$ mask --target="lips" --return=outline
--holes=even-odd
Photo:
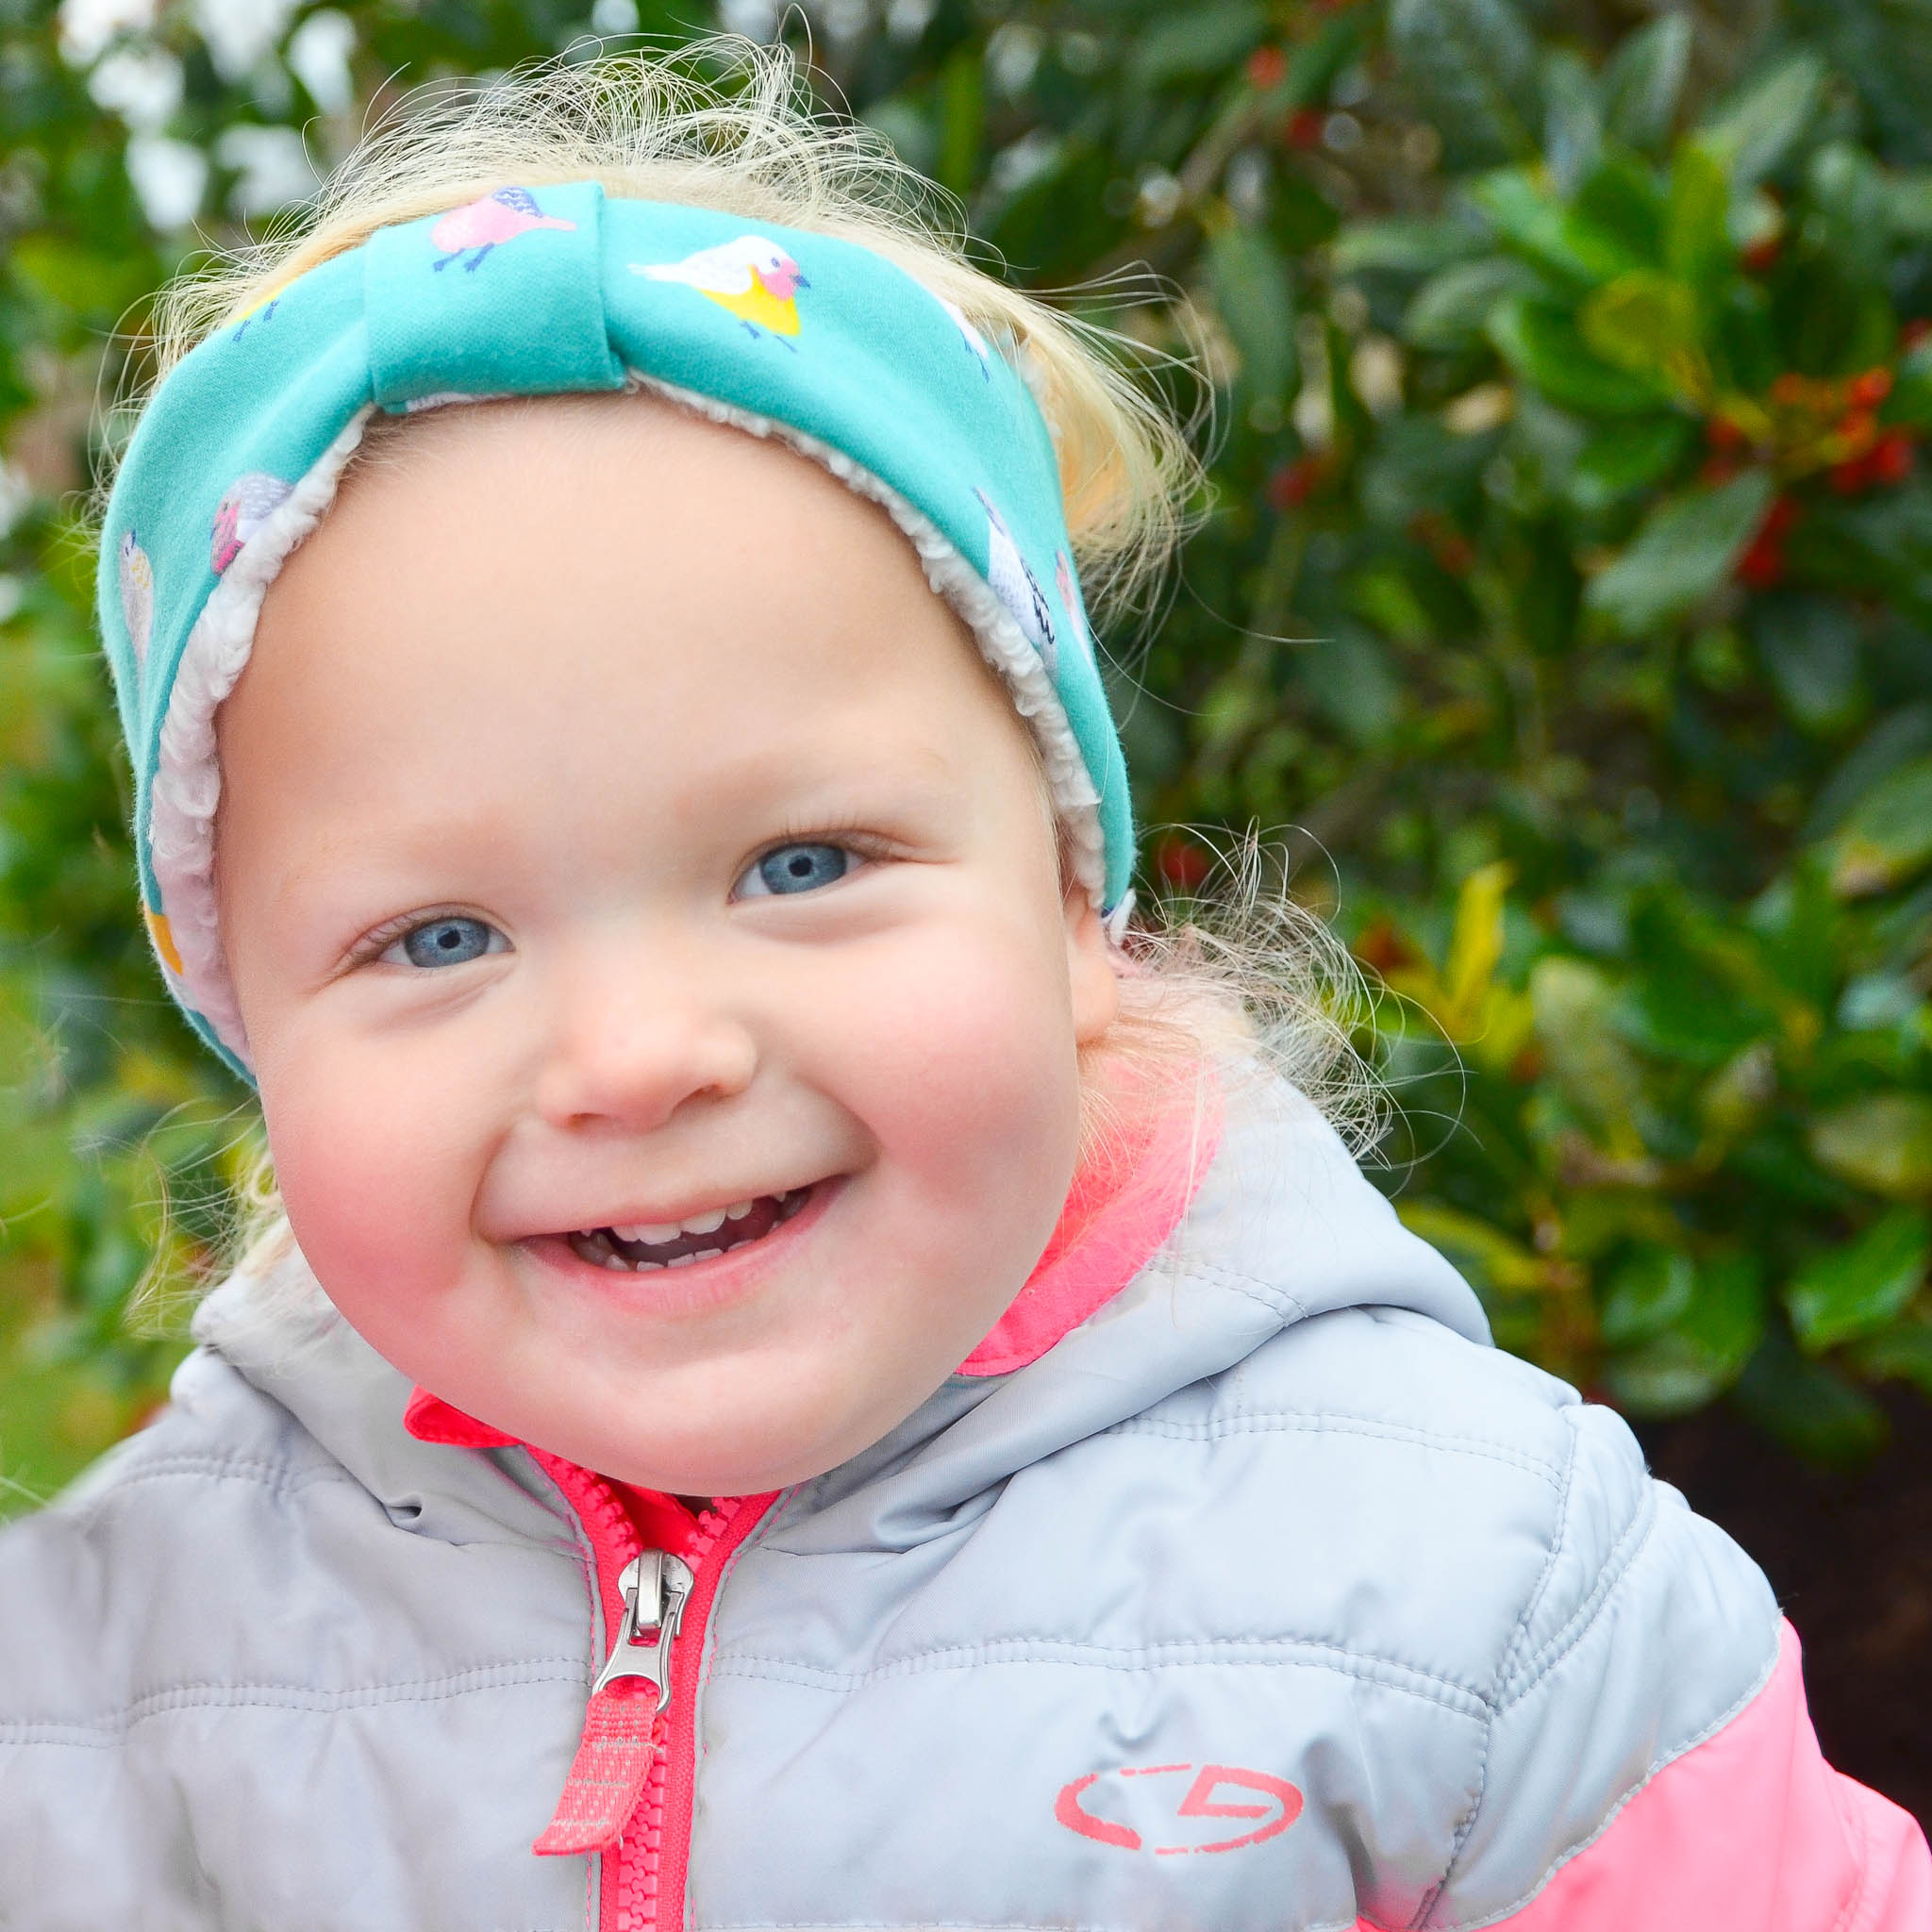
[[[569,1247],[582,1259],[613,1271],[643,1272],[682,1266],[711,1258],[764,1238],[805,1208],[814,1190],[810,1185],[776,1194],[764,1195],[664,1224],[616,1224],[573,1232],[566,1237]]]

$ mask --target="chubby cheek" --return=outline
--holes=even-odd
[[[426,1336],[452,1308],[471,1248],[469,1217],[474,1164],[458,1128],[464,1110],[458,1098],[437,1081],[416,1088],[397,1066],[365,1067],[338,1042],[329,1053],[274,1052],[257,1057],[263,1109],[281,1197],[303,1254],[343,1316],[393,1361],[391,1335]],[[439,1105],[421,1102],[417,1094],[435,1095]]]
[[[1079,1135],[1080,1090],[1061,957],[1016,943],[1005,957],[983,944],[930,952],[913,970],[884,973],[864,999],[841,1002],[840,1038],[822,1040],[824,1074],[869,1128],[879,1152],[868,1182],[887,1224],[879,1231],[903,1260],[901,1307],[869,1311],[881,1342],[894,1331],[893,1345],[930,1368],[948,1374],[995,1321],[1036,1262],[1059,1214],[1073,1173]]]

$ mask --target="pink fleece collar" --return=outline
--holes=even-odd
[[[1140,1111],[1080,1165],[1048,1246],[1020,1292],[957,1373],[976,1378],[1008,1374],[1031,1364],[1113,1297],[1145,1266],[1185,1215],[1219,1146],[1223,1124],[1222,1091],[1209,1074],[1197,1105],[1191,1079],[1178,1083],[1164,1105]],[[408,1399],[403,1422],[409,1434],[424,1441],[467,1447],[522,1446],[518,1439],[484,1424],[418,1385]]]

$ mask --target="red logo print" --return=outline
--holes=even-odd
[[[1055,1802],[1057,1822],[1083,1837],[1130,1852],[1150,1849],[1158,1856],[1225,1852],[1258,1844],[1288,1830],[1303,1810],[1304,1796],[1292,1783],[1262,1772],[1228,1765],[1183,1763],[1131,1767],[1083,1775],[1063,1786]],[[1155,1808],[1163,1824],[1158,1836],[1182,1838],[1187,1841],[1148,1844],[1141,1831],[1090,1808],[1085,1797],[1098,1784],[1104,1788],[1115,1779],[1175,1779],[1191,1776],[1176,1806],[1167,1791]],[[1176,1831],[1167,1821],[1239,1821],[1250,1827],[1232,1835],[1208,1837],[1216,1826]],[[1142,1813],[1147,1807],[1131,1790],[1108,1806]],[[1237,1802],[1222,1794],[1239,1794]]]

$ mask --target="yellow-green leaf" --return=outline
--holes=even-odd
[[[1898,1199],[1919,1199],[1932,1194],[1932,1097],[1919,1092],[1898,1091],[1873,1093],[1822,1116],[1811,1127],[1808,1143],[1815,1158],[1829,1171],[1857,1186]]]

